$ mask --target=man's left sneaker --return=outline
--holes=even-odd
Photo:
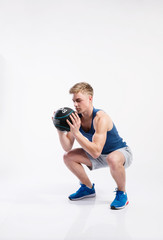
[[[114,200],[111,204],[110,206],[112,210],[113,209],[116,210],[124,208],[127,204],[128,205],[129,202],[127,197],[127,193],[126,193],[122,191],[118,191],[120,190],[116,189],[116,196]]]
[[[75,201],[75,200],[79,200],[84,198],[88,198],[95,197],[96,193],[95,195],[95,190],[94,185],[93,183],[92,188],[89,188],[85,185],[81,183],[80,182],[81,187],[77,190],[78,191],[74,193],[69,196],[69,199]]]

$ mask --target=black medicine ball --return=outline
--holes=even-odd
[[[75,113],[73,109],[66,107],[62,108],[61,108],[55,112],[55,114],[53,120],[54,125],[58,130],[63,131],[70,131],[70,128],[67,122],[66,123],[67,118],[71,123],[70,115],[73,113]]]

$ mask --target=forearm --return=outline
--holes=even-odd
[[[62,147],[64,150],[65,151],[67,152],[71,150],[73,145],[73,141],[68,138],[67,133],[59,131],[60,130],[57,130],[59,137],[60,142]]]
[[[79,132],[75,135],[75,138],[82,148],[87,152],[94,158],[100,157],[99,156],[101,153],[101,148],[95,143],[90,141],[86,138]]]

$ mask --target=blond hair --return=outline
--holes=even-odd
[[[93,96],[93,89],[91,85],[85,82],[82,82],[75,84],[69,91],[70,94],[79,93],[77,92],[87,93],[89,95]]]

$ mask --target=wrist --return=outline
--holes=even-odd
[[[81,133],[79,132],[81,131],[78,131],[74,133],[74,137],[77,139],[78,139]]]

